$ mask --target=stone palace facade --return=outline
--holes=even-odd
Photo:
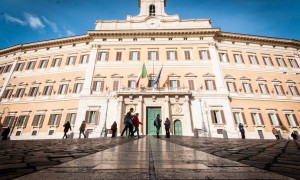
[[[122,130],[124,114],[132,107],[135,113],[139,113],[143,124],[140,129],[142,135],[151,135],[155,132],[153,121],[157,114],[161,114],[163,123],[167,117],[171,120],[171,134],[175,135],[229,138],[241,138],[238,126],[239,122],[245,125],[246,138],[260,139],[276,139],[271,131],[273,127],[284,133],[299,132],[300,108],[300,97],[299,93],[300,83],[300,41],[296,40],[223,32],[218,28],[212,28],[210,19],[180,19],[178,15],[169,15],[165,13],[166,0],[139,0],[140,15],[134,16],[128,15],[126,20],[97,20],[95,26],[95,30],[88,30],[86,34],[76,36],[17,45],[0,50],[0,118],[2,126],[13,129],[10,139],[51,139],[62,138],[64,122],[70,121],[77,139],[82,121],[86,121],[89,137],[105,136],[114,121],[118,123],[118,136]],[[135,87],[144,63],[149,77],[140,79],[139,86]],[[152,83],[160,75],[158,84]],[[162,128],[162,135],[166,131]]]

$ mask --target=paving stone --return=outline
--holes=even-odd
[[[27,164],[25,163],[20,163],[18,164],[6,164],[0,165],[0,170],[8,169],[23,168],[27,167]]]

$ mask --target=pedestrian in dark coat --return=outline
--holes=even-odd
[[[240,123],[239,126],[239,131],[240,129],[242,139],[245,139],[245,132],[244,127],[242,123]]]
[[[4,131],[3,129],[1,136],[2,134],[2,140],[8,140],[9,139],[8,135],[10,134],[10,127],[6,127],[8,128],[4,128]]]
[[[166,134],[166,138],[170,138],[170,126],[171,124],[169,118],[166,118],[166,120],[164,124],[165,126]]]
[[[298,139],[298,135],[294,132],[293,131],[291,135],[294,140],[297,140]]]
[[[117,126],[117,124],[115,120],[111,127],[112,133],[112,137],[115,137],[116,136]]]
[[[132,137],[133,137],[133,123],[132,116],[131,112],[132,113],[134,109],[132,108],[131,107],[129,113],[128,111],[124,119],[124,122],[125,126],[121,134],[122,137],[123,135],[128,128],[129,130],[129,136]]]
[[[157,139],[158,138],[160,138],[159,134],[161,126],[161,123],[160,114],[157,114],[157,117],[156,117],[154,125],[156,126]]]
[[[67,133],[69,130],[73,130],[71,128],[71,126],[68,120],[63,126],[64,126],[64,134],[63,139],[66,138],[67,140]]]

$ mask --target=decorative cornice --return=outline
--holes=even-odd
[[[31,50],[39,49],[43,48],[47,48],[57,46],[69,44],[72,44],[82,42],[90,42],[92,39],[92,37],[87,34],[83,34],[85,35],[81,35],[63,38],[55,39],[48,40],[35,42],[22,44],[21,45],[17,45],[3,49],[0,50],[0,56],[3,55],[5,55],[11,53],[23,52]]]
[[[225,32],[221,32],[221,31],[216,34],[215,38],[220,41],[227,41],[238,42],[253,43],[263,45],[279,46],[286,47],[290,47],[294,48],[298,50],[300,49],[300,41],[298,40],[290,39],[278,38],[263,36],[252,35],[244,34],[233,33]]]

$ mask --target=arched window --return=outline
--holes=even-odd
[[[149,8],[149,16],[155,16],[155,5],[151,4]]]

